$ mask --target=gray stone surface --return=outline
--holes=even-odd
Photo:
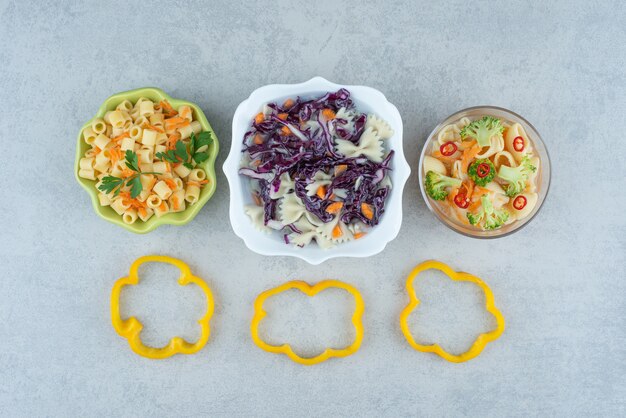
[[[2,144],[0,218],[0,414],[10,416],[192,416],[196,415],[325,416],[483,415],[490,416],[624,416],[626,412],[626,305],[624,161],[626,7],[622,1],[481,2],[375,1],[349,6],[333,1],[274,1],[257,8],[242,2],[54,2],[0,1],[0,136]],[[445,116],[468,105],[492,104],[510,108],[526,117],[541,131],[553,159],[552,190],[539,216],[518,234],[498,240],[478,241],[459,236],[438,223],[423,204],[414,175],[405,189],[403,229],[382,254],[366,259],[339,259],[314,268],[297,259],[264,257],[251,253],[232,232],[228,220],[228,187],[220,169],[218,191],[193,222],[183,227],[164,227],[141,237],[99,219],[73,176],[76,133],[109,94],[151,84],[202,106],[221,140],[220,167],[229,149],[231,114],[254,88],[269,83],[300,82],[318,74],[337,82],[369,85],[382,90],[399,109],[404,119],[405,151],[413,167],[428,132]],[[211,341],[199,354],[155,362],[135,356],[110,325],[109,293],[114,280],[124,275],[133,259],[152,252],[184,258],[213,287],[217,301]],[[248,337],[253,300],[262,290],[293,278],[309,280],[340,278],[359,286],[366,301],[366,334],[361,350],[353,356],[306,368],[256,348]],[[459,366],[410,349],[399,331],[397,316],[405,304],[404,280],[413,265],[433,257],[486,279],[507,319],[506,333],[474,360]],[[124,295],[126,312],[145,319],[147,340],[159,344],[176,333],[194,336],[193,320],[202,310],[202,298],[192,289],[180,289],[172,281],[154,279]],[[350,330],[344,319],[349,313],[333,304],[336,294],[316,300],[278,300],[271,306],[289,318],[272,322],[272,339],[290,339],[306,351],[349,340]],[[480,292],[437,282],[429,292],[424,338],[439,338],[456,349],[463,349],[487,322],[482,316]]]

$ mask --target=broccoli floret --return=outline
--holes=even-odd
[[[427,172],[425,180],[426,192],[432,199],[437,200],[444,200],[447,196],[449,192],[444,189],[447,187],[459,187],[463,182],[459,179],[453,178],[445,176],[431,170]]]
[[[468,174],[470,178],[474,181],[476,185],[483,186],[492,181],[496,174],[496,170],[494,164],[490,160],[485,158],[486,159],[479,159],[470,165],[468,169]],[[488,168],[488,172],[484,175],[482,177],[478,175],[478,172],[481,171],[481,175],[484,174],[484,166],[479,169],[480,164],[485,164]]]
[[[471,138],[476,139],[479,146],[484,147],[490,145],[490,140],[492,136],[501,135],[504,129],[500,119],[490,116],[484,116],[483,118],[472,122],[460,131],[460,135],[462,139]]]
[[[471,225],[476,225],[484,220],[484,224],[483,228],[486,230],[492,230],[501,227],[509,218],[509,212],[504,209],[495,209],[491,201],[487,195],[483,195],[481,198],[481,209],[475,214],[467,212],[467,217]]]
[[[506,196],[513,197],[520,193],[525,189],[527,181],[531,173],[536,172],[536,167],[532,165],[529,157],[526,154],[522,159],[519,166],[515,167],[511,167],[503,165],[499,168],[498,177],[508,182],[509,183],[506,189]]]

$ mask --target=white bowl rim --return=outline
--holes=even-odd
[[[371,87],[356,85],[339,85],[318,76],[300,84],[273,84],[260,87],[253,91],[248,98],[239,104],[233,116],[231,150],[222,167],[230,187],[230,202],[229,215],[232,228],[250,250],[262,255],[275,256],[294,256],[315,265],[336,257],[368,257],[379,253],[398,235],[402,221],[402,197],[404,188],[411,171],[403,151],[403,125],[399,111],[381,92]],[[242,177],[238,172],[241,159],[242,139],[253,115],[250,111],[253,107],[257,111],[267,102],[297,95],[311,95],[329,91],[335,91],[343,88],[347,89],[356,102],[361,102],[379,116],[383,113],[388,116],[384,117],[394,130],[394,134],[389,140],[389,148],[394,150],[391,175],[392,189],[385,206],[385,211],[379,224],[367,235],[359,240],[340,244],[330,249],[323,250],[314,244],[301,248],[286,244],[281,240],[275,239],[280,236],[276,233],[267,234],[255,229],[244,211],[244,205]]]

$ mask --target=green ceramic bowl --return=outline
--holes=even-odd
[[[94,118],[86,123],[78,134],[74,172],[76,180],[87,192],[90,196],[94,210],[102,218],[135,233],[147,233],[164,224],[183,225],[192,220],[204,205],[212,196],[216,189],[215,161],[219,150],[219,143],[215,134],[201,109],[195,104],[184,100],[174,99],[158,88],[147,87],[119,93],[111,96],[102,104]],[[89,148],[82,137],[83,130],[90,125],[93,119],[103,117],[106,112],[115,109],[118,104],[127,99],[134,103],[141,97],[146,97],[155,102],[166,100],[176,109],[183,104],[192,107],[194,119],[199,121],[204,131],[210,131],[214,140],[209,147],[209,159],[197,166],[205,170],[209,181],[202,189],[198,202],[188,207],[183,212],[169,213],[159,218],[153,216],[146,222],[138,221],[129,225],[123,222],[122,217],[109,207],[100,205],[97,197],[98,193],[94,181],[78,177],[80,159]]]

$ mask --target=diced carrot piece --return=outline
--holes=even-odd
[[[332,237],[334,238],[338,238],[342,236],[343,234],[342,230],[341,229],[340,224],[338,224],[333,228],[332,233]]]
[[[361,212],[367,219],[372,220],[374,216],[374,214],[373,207],[370,205],[366,203],[361,203]]]
[[[287,119],[288,115],[287,113],[279,113],[277,116],[279,119],[285,121]]]
[[[316,195],[321,199],[325,199],[326,195],[326,190],[327,192],[326,186],[320,186],[317,190]]]
[[[347,164],[341,164],[334,167],[334,175],[337,176],[343,173],[347,170]]]
[[[255,122],[258,124],[263,123],[263,122],[265,119],[265,115],[261,112],[255,116]]]
[[[180,207],[180,203],[178,198],[179,197],[175,195],[173,196],[172,197],[172,201],[174,210],[178,210]]]
[[[292,107],[295,103],[292,99],[287,99],[283,104],[283,108],[286,109],[288,109]]]
[[[281,135],[286,136],[291,135],[291,131],[288,126],[283,126],[281,129]]]
[[[336,214],[340,212],[340,211],[343,207],[343,202],[335,202],[327,206],[326,211],[327,213],[332,214]]]
[[[363,232],[359,232],[354,234],[354,240],[359,239],[366,235],[367,234]]]
[[[336,117],[336,113],[331,109],[323,109],[322,111],[322,115],[328,120],[334,119]]]
[[[264,143],[263,137],[259,134],[257,134],[254,136],[253,143],[259,145]]]

